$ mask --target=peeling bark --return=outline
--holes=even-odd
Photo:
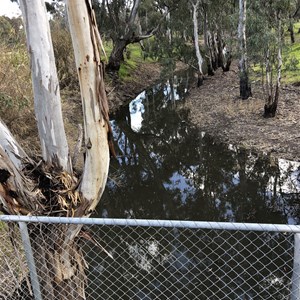
[[[79,79],[81,92],[84,118],[85,159],[83,174],[81,183],[79,187],[80,192],[87,203],[82,205],[80,209],[76,211],[76,215],[81,216],[87,214],[95,208],[104,190],[107,178],[109,165],[109,155],[108,136],[110,128],[108,117],[108,107],[103,78],[103,72],[99,54],[100,50],[98,46],[97,38],[98,38],[96,21],[90,1],[76,0],[78,1],[67,1],[67,9],[69,22]]]
[[[106,184],[109,162],[109,137],[111,133],[108,116],[108,107],[103,80],[103,71],[99,55],[102,43],[96,26],[95,17],[90,1],[74,0],[67,2],[72,37],[80,82],[84,117],[85,161],[82,177],[80,182],[72,170],[62,117],[59,90],[48,23],[43,0],[22,0],[22,11],[24,15],[28,47],[31,58],[31,67],[35,100],[35,109],[44,161],[36,163],[28,158],[26,154],[14,139],[5,125],[0,120],[0,198],[1,210],[7,214],[66,216],[73,217],[89,216],[99,201]],[[86,265],[80,249],[80,237],[81,225],[53,225],[29,224],[28,229],[37,266],[37,270],[43,299],[55,300],[72,299],[84,300],[86,279],[85,274]]]
[[[201,54],[199,44],[198,25],[198,12],[200,1],[201,0],[197,0],[196,3],[191,2],[193,9],[193,15],[194,35],[194,42],[196,54],[198,65],[198,87],[202,85],[203,83],[203,68],[202,70],[203,62],[203,58]]]
[[[25,152],[21,147],[17,141],[16,141],[7,127],[2,121],[0,118],[0,144],[5,153],[7,154],[9,159],[14,165],[18,170],[21,170],[23,166],[23,160],[25,159],[30,160]]]
[[[24,21],[27,40],[27,46],[31,61],[31,70],[34,94],[35,111],[41,145],[43,159],[49,166],[54,165],[63,169],[71,173],[72,169],[69,155],[69,151],[65,133],[62,115],[61,106],[60,92],[55,63],[54,54],[50,32],[49,23],[47,17],[44,0],[21,0],[20,4]]]

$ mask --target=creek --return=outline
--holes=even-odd
[[[185,96],[187,95],[190,81],[190,72],[183,72],[142,92],[117,114],[113,118],[111,122],[114,134],[117,159],[112,159],[107,187],[98,209],[98,215],[104,217],[120,218],[171,219],[182,220],[281,223],[298,224],[300,190],[299,177],[300,163],[281,159],[274,159],[269,154],[261,155],[230,145],[223,144],[188,123],[188,112],[184,106]]]

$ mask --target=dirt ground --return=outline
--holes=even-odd
[[[275,118],[263,118],[264,97],[260,82],[253,82],[252,87],[253,97],[246,100],[239,99],[239,82],[237,66],[234,66],[231,71],[224,73],[220,70],[213,77],[208,77],[200,88],[195,87],[191,90],[186,102],[185,106],[190,109],[190,118],[193,124],[199,127],[199,130],[203,130],[219,139],[220,141],[230,143],[259,152],[270,152],[276,157],[300,161],[300,87],[291,85],[287,86],[282,86],[282,93],[279,101],[278,112]]]

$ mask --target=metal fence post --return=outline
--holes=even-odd
[[[295,233],[294,236],[294,257],[293,270],[292,283],[291,296],[291,300],[300,300],[300,233]]]
[[[19,222],[19,226],[25,253],[28,266],[30,274],[31,282],[32,287],[35,300],[42,300],[41,292],[35,263],[33,254],[30,240],[28,232],[27,223],[23,222]]]

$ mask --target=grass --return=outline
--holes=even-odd
[[[124,61],[121,65],[119,72],[119,78],[126,81],[126,80],[130,80],[132,74],[139,64],[147,62],[153,62],[153,59],[149,58],[144,59],[142,50],[139,44],[135,43],[137,44],[131,44],[127,46],[126,52],[124,56],[125,60]]]
[[[295,23],[294,25],[294,29],[295,43],[291,44],[289,31],[285,31],[285,46],[283,52],[283,65],[282,78],[282,82],[288,84],[292,84],[298,82],[300,82],[300,35],[298,31],[300,27],[300,23]]]
[[[126,81],[131,79],[131,75],[138,66],[139,64],[147,62],[153,62],[153,59],[149,58],[144,59],[142,50],[140,44],[136,43],[134,44],[129,44],[126,49],[126,51],[124,54],[124,62],[121,63],[121,66],[118,74],[120,79]],[[113,47],[113,45],[111,41],[105,41],[104,46],[107,58],[109,57]]]

